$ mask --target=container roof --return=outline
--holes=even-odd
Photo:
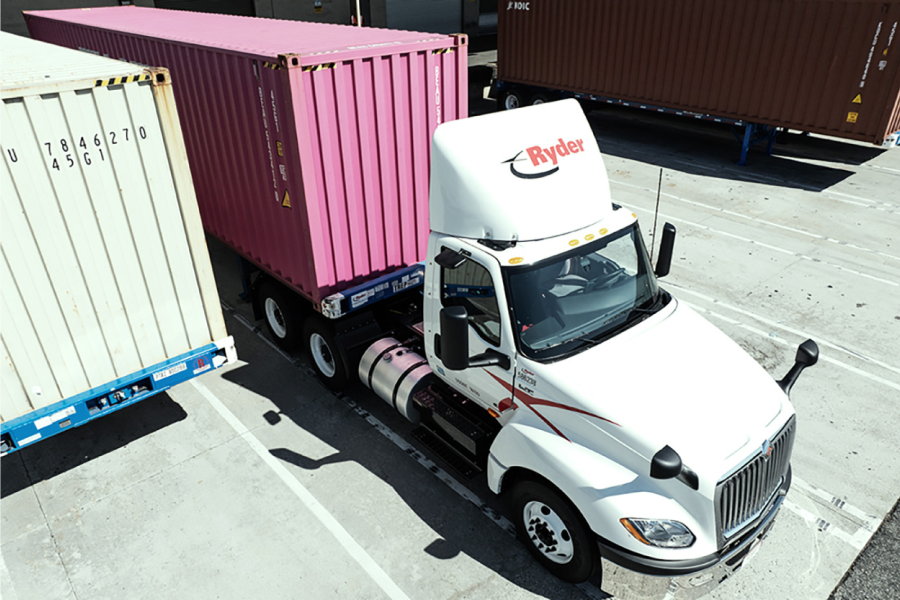
[[[408,45],[421,46],[422,42],[433,42],[435,48],[453,45],[453,38],[447,35],[344,25],[337,25],[140,7],[134,6],[119,6],[98,8],[43,11],[25,11],[26,19],[31,15],[49,19],[204,47],[211,47],[248,55],[274,58],[283,54],[298,54],[305,58],[329,54],[329,62],[373,55],[373,50],[381,49],[386,55],[409,50]],[[306,65],[325,61],[322,56],[319,60],[301,60]]]
[[[15,90],[27,90],[31,93],[46,93],[54,88],[65,87],[69,83],[89,81],[140,74],[144,72],[143,67],[18,36],[4,32],[0,34],[0,49],[2,55],[2,88],[5,96]]]
[[[600,221],[612,213],[611,195],[604,162],[592,130],[578,102],[571,99],[449,122],[438,127],[433,138],[430,197],[430,224],[433,231],[464,238],[526,241],[541,240],[572,232]]]

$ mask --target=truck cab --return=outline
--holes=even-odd
[[[655,270],[635,213],[613,203],[600,149],[577,101],[569,100],[443,124],[433,139],[430,199],[430,233],[417,333],[413,340],[380,339],[368,347],[358,367],[361,380],[407,416],[486,471],[490,490],[508,495],[518,535],[541,564],[566,581],[583,581],[597,571],[600,556],[639,572],[673,576],[696,572],[728,560],[734,566],[766,534],[791,484],[790,460],[797,420],[787,394],[802,369],[816,362],[817,350],[812,340],[801,345],[796,363],[784,380],[775,381],[734,342],[658,284],[669,270],[676,230],[666,224]]]

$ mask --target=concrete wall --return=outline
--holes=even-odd
[[[121,3],[116,0],[3,0],[0,4],[0,15],[2,15],[2,22],[0,22],[0,30],[23,36],[29,36],[22,13],[25,10],[50,10],[109,6],[116,6]],[[129,3],[139,6],[153,7],[153,0],[135,0]]]
[[[449,34],[463,32],[462,11],[463,0],[385,0],[386,8],[387,28]]]
[[[351,15],[355,10],[355,0],[255,0],[256,16],[290,20],[338,24],[351,24]]]

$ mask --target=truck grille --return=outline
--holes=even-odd
[[[770,504],[781,485],[788,470],[796,428],[795,418],[793,417],[771,442],[771,452],[767,456],[763,449],[744,466],[717,485],[716,493],[717,503],[717,520],[721,536],[725,542],[759,516]]]

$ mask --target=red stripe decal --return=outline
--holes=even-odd
[[[485,369],[484,371],[490,375],[508,391],[512,392],[515,399],[519,400],[540,418],[555,432],[566,440],[572,442],[546,418],[536,410],[535,406],[546,406],[560,409],[582,414],[602,420],[617,426],[622,426],[611,420],[587,411],[545,399],[536,398],[517,388],[514,389],[512,385]],[[501,405],[508,401],[504,400]]]

